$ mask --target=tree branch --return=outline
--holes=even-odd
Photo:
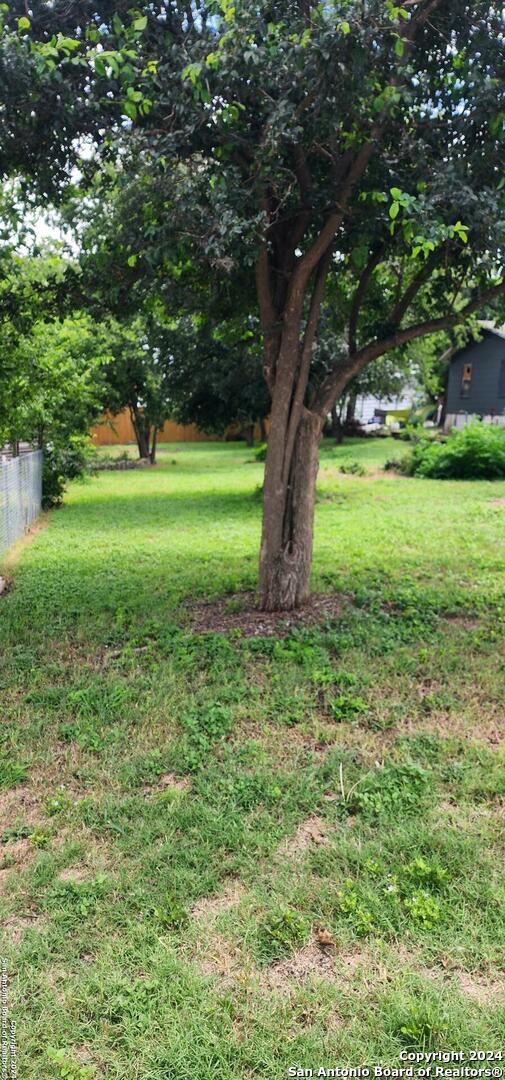
[[[267,241],[263,238],[260,245],[255,267],[256,285],[260,314],[261,324],[265,342],[265,353],[266,361],[264,369],[264,375],[269,391],[272,392],[275,379],[274,365],[275,361],[275,354],[274,339],[277,332],[276,326],[278,321],[277,312],[272,299],[268,250]]]
[[[296,435],[302,412],[306,390],[308,384],[312,354],[325,284],[331,261],[332,253],[332,246],[325,253],[317,269],[304,335],[299,371],[292,403],[286,441],[283,465],[283,475],[287,476],[289,469]]]
[[[353,355],[349,356],[339,369],[331,373],[322,383],[313,405],[314,410],[323,416],[329,412],[334,402],[350,380],[361,372],[369,363],[395,348],[399,347],[419,338],[427,336],[452,327],[463,322],[476,311],[499,296],[505,294],[505,280],[499,284],[491,287],[473,298],[461,309],[396,331],[382,340],[369,343]]]
[[[348,334],[349,342],[349,352],[352,354],[357,351],[357,344],[356,339],[358,319],[364,297],[370,280],[375,269],[382,260],[385,249],[385,245],[381,245],[372,255],[365,267],[362,273],[355,291],[352,303],[349,321],[349,330]]]
[[[407,288],[394,307],[390,319],[390,323],[394,326],[399,326],[405,313],[423,285],[430,277],[434,268],[442,255],[445,245],[443,245],[431,253],[423,264],[419,272],[412,280]]]

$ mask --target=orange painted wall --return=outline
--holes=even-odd
[[[135,442],[135,434],[128,410],[124,410],[120,415],[113,417],[107,416],[104,421],[91,429],[91,435],[95,444],[101,446],[130,444]],[[219,441],[219,436],[205,435],[194,425],[180,425],[171,421],[167,421],[158,436],[158,442],[182,442]]]

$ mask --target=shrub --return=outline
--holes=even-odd
[[[42,487],[43,494],[42,501],[44,509],[59,506],[62,501],[67,481],[74,479],[88,472],[94,457],[94,449],[87,436],[72,436],[62,444],[49,444],[44,448]]]
[[[361,463],[355,460],[343,460],[339,466],[339,472],[343,474],[362,476],[366,475],[366,469]]]
[[[253,450],[253,454],[254,458],[257,462],[263,462],[266,460],[267,448],[267,443],[263,443]]]
[[[460,431],[453,431],[444,443],[423,438],[413,448],[403,467],[409,475],[441,479],[505,479],[505,429],[500,426],[493,426],[476,420]]]

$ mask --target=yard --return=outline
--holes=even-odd
[[[192,623],[194,602],[227,598],[227,611],[241,614],[240,594],[255,587],[263,469],[240,444],[184,444],[162,447],[156,469],[107,473],[71,487],[63,508],[9,559],[13,588],[0,599],[2,909],[20,1077],[123,1080],[276,1080],[295,1068],[398,1064],[404,1050],[499,1051],[505,1017],[504,751],[503,744],[505,593],[503,562],[505,483],[429,481],[403,478],[380,467],[400,449],[390,440],[324,446],[318,482],[314,590],[342,596],[338,617],[274,637],[196,631]],[[365,475],[339,471],[355,462],[363,464]]]

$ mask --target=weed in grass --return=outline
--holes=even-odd
[[[257,943],[259,954],[262,960],[270,962],[281,958],[307,942],[309,935],[310,927],[306,919],[298,911],[291,909],[272,910],[257,926]]]
[[[95,1073],[94,1068],[77,1063],[72,1057],[70,1052],[64,1049],[58,1048],[48,1047],[46,1051],[46,1057],[56,1071],[56,1076],[62,1080],[93,1080]]]
[[[213,746],[217,741],[222,740],[228,735],[232,727],[233,717],[232,711],[229,707],[218,702],[213,702],[199,706],[193,706],[182,716],[181,725],[186,737],[180,751],[180,760],[186,770],[191,772],[196,770],[204,765]]]
[[[54,833],[42,828],[36,828],[30,833],[29,840],[30,845],[39,849],[44,849],[48,847]]]
[[[332,687],[337,681],[334,670],[331,667],[315,668],[311,673],[311,680],[316,686],[325,687]]]
[[[369,707],[367,703],[363,698],[349,694],[343,694],[339,695],[331,701],[330,705],[333,716],[338,722],[351,721],[356,721],[368,713]]]
[[[122,737],[119,729],[110,728],[106,733],[96,729],[94,724],[85,719],[74,723],[68,722],[60,724],[58,730],[58,736],[62,742],[75,742],[81,749],[98,754],[107,747],[110,742]]]
[[[232,598],[226,602],[225,609],[226,613],[231,614],[237,614],[241,613],[244,609],[244,601],[239,598]]]
[[[420,889],[415,891],[404,899],[404,905],[412,920],[419,926],[424,929],[432,929],[441,916],[441,911],[440,904],[432,897],[428,891]]]
[[[346,916],[354,931],[359,936],[365,936],[373,932],[376,928],[373,912],[364,905],[363,900],[358,891],[354,882],[350,878],[344,883],[344,887],[338,894],[338,908],[341,913]]]
[[[11,788],[23,783],[27,779],[28,773],[27,766],[22,762],[13,760],[9,754],[0,753],[0,788]]]
[[[83,882],[71,880],[58,881],[51,887],[46,898],[46,903],[54,912],[54,917],[57,922],[69,930],[94,914],[100,901],[106,896],[109,888],[109,881],[106,875],[99,874],[92,880]]]
[[[71,805],[71,801],[69,796],[66,792],[62,791],[50,796],[46,799],[45,809],[48,816],[53,817],[68,811]]]
[[[417,857],[407,864],[402,871],[402,881],[405,888],[415,887],[440,889],[447,883],[449,876],[447,869],[432,863],[431,864],[421,857]]]
[[[346,805],[349,812],[360,813],[369,818],[377,818],[399,815],[403,817],[421,812],[429,795],[430,779],[427,771],[413,762],[403,764],[387,764],[369,772],[354,785],[354,789],[349,792],[346,799]]]
[[[1,843],[6,844],[14,842],[21,839],[27,839],[33,834],[33,827],[23,822],[15,822],[12,826],[8,826],[3,832],[1,838]]]
[[[130,758],[122,765],[120,772],[120,778],[125,788],[133,788],[155,784],[166,770],[166,765],[165,756],[159,748],[156,748],[148,754]]]
[[[174,899],[169,897],[164,901],[163,905],[154,909],[154,914],[157,921],[163,929],[170,930],[180,929],[187,923],[188,917],[187,912],[179,902]]]

